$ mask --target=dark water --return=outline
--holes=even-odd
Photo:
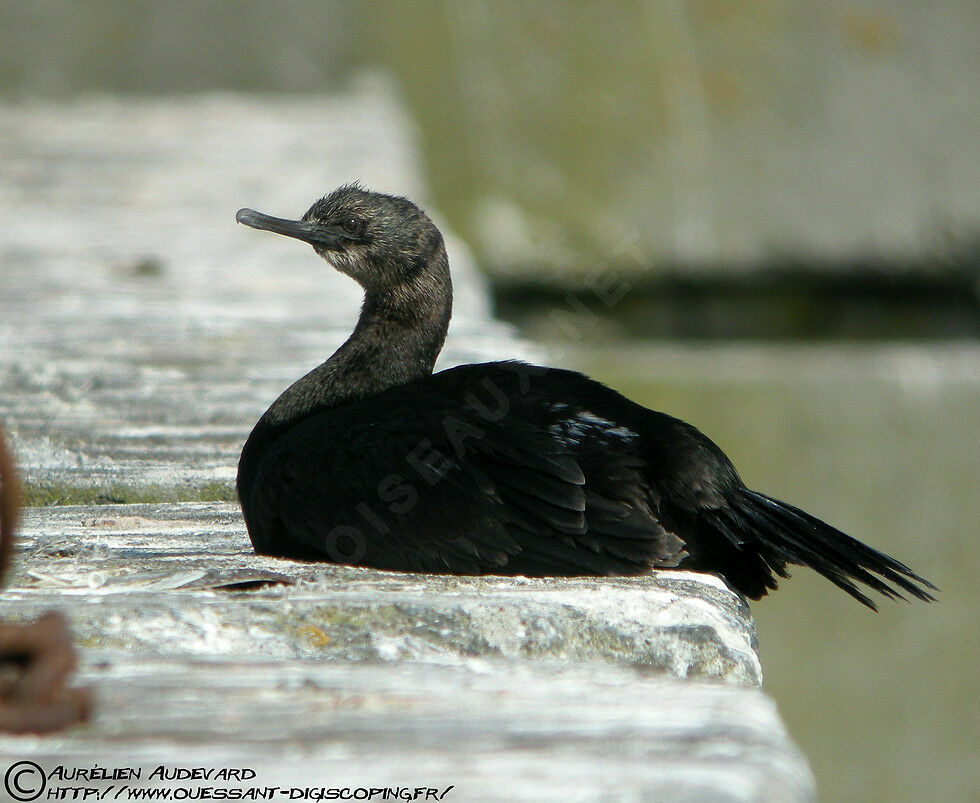
[[[937,604],[881,602],[879,614],[869,612],[814,573],[798,568],[775,595],[752,606],[758,626],[766,689],[776,698],[789,730],[811,760],[822,800],[974,800],[979,789],[977,633],[980,500],[980,453],[976,436],[980,413],[980,346],[732,346],[702,347],[631,346],[604,350],[581,348],[568,352],[566,362],[588,371],[641,402],[693,422],[727,451],[747,484],[800,506],[912,566],[942,589]]]

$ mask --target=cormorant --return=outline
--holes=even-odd
[[[913,596],[928,602],[935,587],[903,565],[799,509],[746,487],[721,449],[689,423],[643,407],[580,373],[510,361],[465,365],[432,374],[449,326],[452,302],[450,271],[442,236],[428,216],[407,198],[370,192],[355,184],[343,186],[314,203],[300,220],[285,220],[242,208],[236,221],[306,242],[333,267],[359,282],[366,294],[354,333],[331,357],[286,389],[258,421],[244,446],[238,468],[237,489],[251,541],[257,553],[310,561],[327,561],[402,571],[463,574],[550,575],[634,575],[669,567],[716,573],[748,598],[758,599],[774,588],[790,563],[811,567],[870,608],[876,608],[858,582],[888,597]]]

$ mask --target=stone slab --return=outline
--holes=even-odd
[[[582,661],[644,666],[650,671],[680,678],[705,678],[755,686],[761,683],[754,628],[747,604],[716,577],[688,572],[663,572],[639,578],[552,578],[427,576],[321,564],[307,564],[257,556],[252,552],[238,508],[229,504],[177,504],[32,509],[25,516],[15,572],[2,596],[4,615],[27,618],[50,606],[60,606],[71,620],[80,645],[120,649],[144,655],[186,655],[245,659],[291,658],[386,663],[404,660],[454,664],[474,657],[519,661]]]
[[[92,651],[81,678],[92,685],[101,705],[95,721],[66,735],[41,740],[0,737],[0,761],[33,760],[49,773],[59,767],[143,767],[141,780],[115,784],[114,795],[123,787],[175,788],[271,786],[289,790],[307,788],[453,787],[443,799],[451,801],[533,800],[806,801],[814,799],[813,784],[805,761],[788,740],[773,704],[760,690],[723,684],[682,682],[658,677],[645,669],[592,664],[551,665],[545,673],[536,665],[470,659],[457,667],[405,661],[391,666],[289,660],[276,662],[152,659]],[[147,777],[158,767],[252,768],[256,778],[250,783],[156,782]],[[67,783],[106,790],[110,783]]]
[[[45,769],[142,767],[142,778],[112,787],[173,789],[277,787],[280,800],[307,788],[451,787],[446,800],[649,800],[812,801],[813,781],[805,760],[786,735],[773,702],[762,692],[753,625],[747,606],[716,577],[667,571],[642,578],[542,579],[413,575],[258,558],[249,547],[240,514],[232,504],[49,507],[26,511],[14,574],[0,601],[5,617],[22,618],[56,606],[70,618],[82,654],[79,682],[92,686],[99,704],[93,722],[54,737],[0,737],[0,767],[29,759]],[[254,783],[155,780],[149,776],[156,767],[251,768]],[[51,787],[107,789],[112,783],[52,780]]]

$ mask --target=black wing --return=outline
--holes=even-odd
[[[518,374],[511,365],[489,364],[452,370],[357,403],[316,413],[283,432],[261,455],[248,488],[239,489],[250,533],[258,550],[268,554],[351,563],[398,570],[462,573],[547,574],[635,574],[656,566],[676,566],[683,556],[683,543],[658,522],[656,509],[659,496],[644,481],[645,462],[634,433],[614,426],[583,408],[549,400],[552,383]]]

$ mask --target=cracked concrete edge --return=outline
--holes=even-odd
[[[306,564],[257,556],[252,552],[236,505],[191,503],[179,505],[93,506],[35,509],[26,511],[16,569],[2,597],[7,615],[27,617],[47,607],[63,607],[84,646],[128,649],[140,654],[239,655],[391,662],[396,660],[455,661],[479,655],[512,661],[553,659],[645,665],[676,677],[704,677],[751,685],[762,683],[754,626],[747,604],[717,577],[673,570],[632,578],[542,578],[402,574],[328,564]]]
[[[790,741],[773,702],[761,690],[721,683],[680,681],[653,674],[643,667],[527,662],[505,666],[476,657],[454,666],[404,662],[389,666],[327,662],[132,657],[112,651],[91,650],[82,667],[81,681],[92,685],[101,705],[93,723],[42,741],[0,736],[0,756],[28,756],[47,768],[55,764],[118,766],[246,766],[255,769],[260,785],[307,786],[455,785],[453,799],[813,801],[814,783],[805,758]]]

